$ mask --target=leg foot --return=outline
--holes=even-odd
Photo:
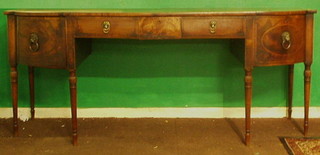
[[[77,88],[76,90],[77,86],[76,86],[77,84],[76,71],[71,69],[69,78],[70,92],[71,105],[72,121],[72,129],[73,141],[73,145],[77,145],[77,141],[78,137],[77,132]]]
[[[308,125],[309,113],[310,97],[310,90],[311,74],[311,69],[310,71],[311,65],[307,64],[305,64],[304,79],[304,106],[305,110],[304,125],[304,135],[306,136],[308,132]]]
[[[31,119],[34,119],[35,113],[35,109],[34,111],[35,106],[33,105],[35,105],[34,90],[34,68],[30,66],[28,67],[29,77],[29,84],[30,100],[30,104],[31,112],[30,110],[31,114]]]
[[[10,75],[11,81],[11,90],[12,98],[13,114],[13,130],[14,136],[17,136],[18,134],[18,78],[17,67],[11,67]]]
[[[245,144],[248,145],[250,144],[251,134],[250,136],[251,120],[251,112],[252,94],[252,74],[251,70],[245,70],[245,132]]]
[[[293,90],[293,86],[294,70],[294,65],[289,65],[288,72],[288,119],[291,119],[292,113],[292,106]]]

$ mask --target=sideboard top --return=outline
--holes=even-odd
[[[254,15],[291,15],[308,14],[312,14],[317,12],[317,10],[287,10],[267,9],[263,10],[245,9],[118,9],[90,10],[46,10],[38,9],[36,10],[8,10],[3,13],[6,15],[29,16],[206,16],[229,15],[240,16],[249,15],[247,16]]]

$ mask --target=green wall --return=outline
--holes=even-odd
[[[244,103],[244,96],[243,79],[244,73],[241,62],[230,53],[230,40],[151,40],[147,41],[131,40],[97,39],[93,43],[93,52],[78,68],[78,107],[85,107],[242,107]],[[75,8],[101,9],[106,8],[154,8],[158,9],[173,8],[242,8],[312,9],[320,9],[320,0],[314,0],[229,0],[150,0],[146,1],[138,0],[67,0],[57,0],[53,1],[47,0],[1,0],[0,5],[1,12],[8,9],[43,8],[56,8],[60,9]],[[259,67],[254,69],[253,106],[260,107],[279,107],[286,106],[287,82],[287,66],[278,66],[276,67]],[[35,73],[36,87],[36,107],[69,107],[68,71],[63,70],[43,69],[37,68]],[[6,19],[5,15],[0,15],[0,107],[11,107],[10,88],[6,30]],[[315,42],[312,87],[312,95],[311,106],[320,106],[319,90],[320,64],[320,27],[318,23],[320,16],[316,14],[316,21]],[[303,106],[303,73],[304,67],[301,63],[295,66],[294,97],[294,106]],[[27,107],[29,99],[28,92],[27,67],[19,65],[19,106]]]

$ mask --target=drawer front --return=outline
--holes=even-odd
[[[255,65],[258,66],[284,65],[291,64],[299,62],[303,62],[305,58],[305,48],[306,44],[305,37],[305,16],[290,16],[270,17],[261,17],[257,18],[256,22],[257,30],[257,50],[255,56]]]
[[[182,19],[182,34],[184,38],[243,38],[244,36],[244,28],[245,22],[244,18],[238,17],[186,17]]]
[[[137,18],[133,17],[78,17],[75,19],[76,25],[77,23],[76,37],[83,38],[133,38],[137,38],[136,27],[137,29]]]
[[[65,36],[64,27],[64,19],[57,17],[17,17],[17,59],[19,63],[31,66],[39,67],[56,68],[66,68],[66,58],[65,45],[64,34]]]

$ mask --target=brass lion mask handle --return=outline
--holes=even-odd
[[[282,38],[282,47],[286,50],[288,50],[291,46],[291,40],[290,33],[286,31],[284,32],[283,32],[281,36]]]
[[[29,45],[29,50],[32,52],[37,52],[38,51],[40,46],[39,45],[39,41],[38,43],[39,39],[39,38],[37,34],[35,33],[31,33],[30,36],[29,42],[30,40]]]
[[[216,31],[217,26],[217,22],[215,21],[211,21],[210,24],[210,33],[214,34]]]
[[[109,33],[111,25],[109,21],[105,21],[102,23],[103,33],[107,34],[108,33]]]

